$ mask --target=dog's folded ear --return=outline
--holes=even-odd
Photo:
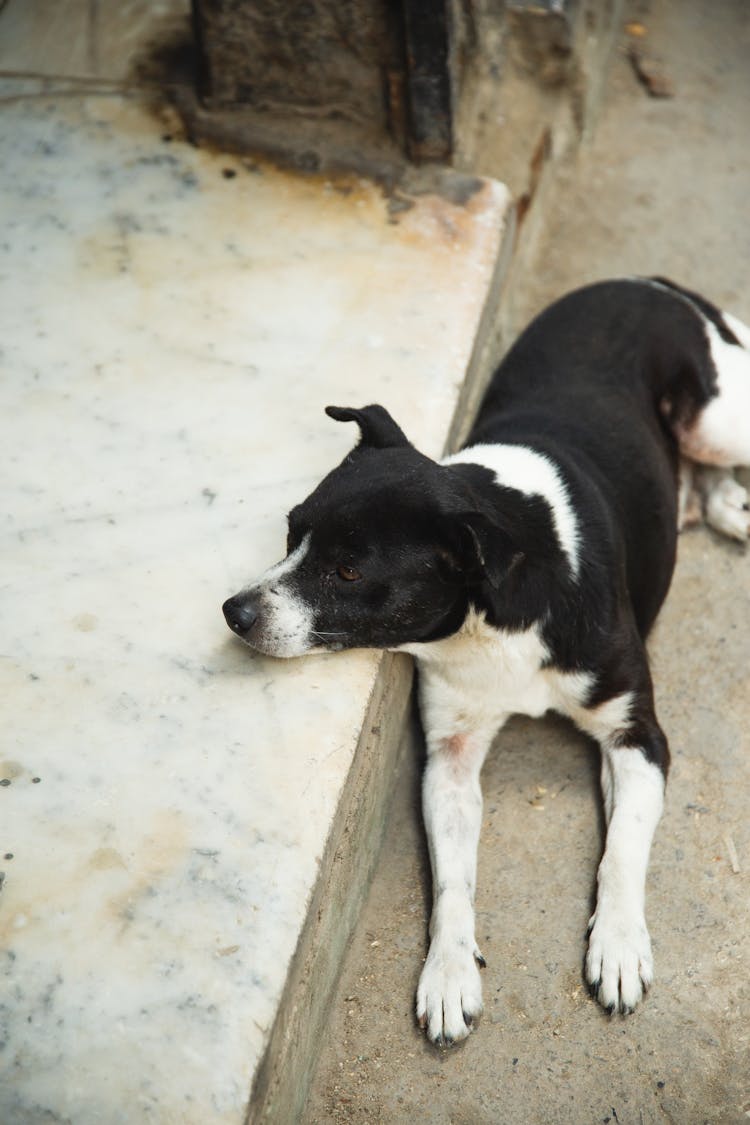
[[[385,408],[378,404],[371,404],[360,409],[330,406],[325,408],[326,415],[338,421],[354,421],[358,424],[361,434],[361,444],[376,448],[384,448],[406,446],[410,444],[403,432]]]
[[[524,559],[524,552],[520,550],[509,530],[501,526],[498,522],[479,512],[464,513],[459,524],[462,541],[462,550],[465,572],[470,579],[485,580],[494,588],[498,590],[504,580]]]

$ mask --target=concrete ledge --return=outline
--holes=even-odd
[[[414,726],[408,721],[413,670],[410,657],[386,653],[381,660],[354,758],[331,830],[319,877],[290,970],[266,1053],[257,1071],[250,1106],[248,1122],[295,1122],[302,1113],[346,947],[361,910],[380,851],[389,806],[402,755],[418,752]]]

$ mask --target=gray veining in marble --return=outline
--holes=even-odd
[[[378,654],[364,652],[281,662],[254,656],[230,637],[219,612],[223,598],[284,553],[284,514],[349,447],[356,434],[324,418],[323,405],[383,400],[427,453],[439,453],[471,347],[507,204],[504,188],[488,183],[465,208],[425,195],[394,224],[378,191],[366,184],[308,181],[161,138],[159,125],[128,99],[9,100],[0,110],[0,424],[4,483],[0,551],[0,871],[0,1122],[239,1122],[271,1027],[377,669]]]

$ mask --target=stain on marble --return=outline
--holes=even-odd
[[[378,667],[376,652],[280,661],[254,655],[231,639],[219,612],[224,597],[283,554],[285,512],[349,449],[355,435],[322,415],[325,404],[383,401],[428,454],[441,451],[497,251],[508,197],[499,185],[485,184],[464,207],[436,197],[417,197],[394,225],[378,189],[359,181],[349,190],[163,140],[159,126],[132,99],[116,98],[50,99],[9,100],[0,107],[0,208],[5,218],[0,243],[0,427],[6,474],[0,536],[0,691],[3,737],[0,800],[0,1121],[239,1123],[274,1018]]]

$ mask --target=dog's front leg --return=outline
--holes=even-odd
[[[477,849],[481,824],[482,800],[479,776],[493,734],[460,731],[444,737],[434,738],[427,731],[428,757],[423,784],[423,809],[432,867],[433,906],[430,924],[431,943],[417,991],[417,1018],[433,1043],[447,1045],[465,1038],[482,1008],[481,986],[478,965],[485,966],[475,939],[474,924],[474,906]]]
[[[650,939],[645,920],[645,882],[652,839],[662,811],[665,780],[668,763],[667,743],[655,719],[651,716],[641,722],[639,731],[617,732],[617,737],[602,740],[602,783],[607,831],[604,855],[599,866],[596,909],[589,925],[589,943],[586,960],[586,977],[593,994],[608,1011],[632,1012],[653,979],[653,965]]]

